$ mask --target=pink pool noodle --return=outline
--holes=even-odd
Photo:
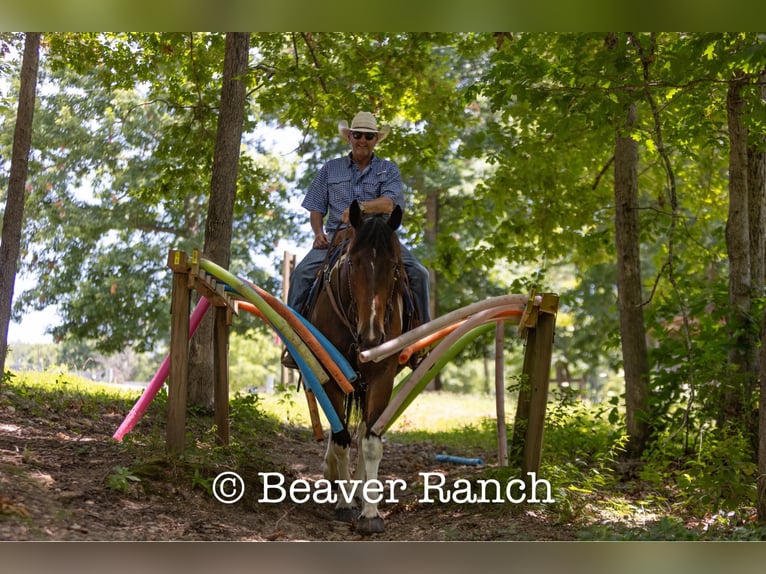
[[[117,430],[113,433],[113,438],[119,441],[131,430],[147,410],[149,405],[159,391],[169,374],[170,360],[170,356],[167,355],[148,385],[140,397]],[[189,332],[189,338],[193,335],[210,305],[209,300],[202,296],[190,317]]]

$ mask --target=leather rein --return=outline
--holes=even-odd
[[[324,286],[327,290],[328,298],[335,313],[343,324],[347,327],[354,340],[354,346],[359,347],[359,335],[356,328],[353,324],[356,320],[356,303],[351,286],[352,264],[347,252],[340,254],[334,265],[324,267]],[[396,288],[391,288],[386,305],[386,314],[385,323],[388,324],[393,310],[393,300]],[[396,263],[394,267],[394,286],[398,285],[400,281],[400,263]],[[348,301],[344,303],[344,294],[341,288],[343,275],[345,275],[345,283]]]

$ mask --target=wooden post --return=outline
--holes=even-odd
[[[216,427],[216,435],[217,443],[222,446],[228,446],[230,437],[229,410],[228,348],[229,342],[229,309],[223,305],[215,308],[213,349],[214,391],[214,419]]]
[[[282,302],[287,304],[288,300],[288,291],[291,279],[291,275],[296,263],[296,256],[288,251],[284,251],[283,255],[282,276]],[[281,365],[281,383],[284,386],[294,383],[294,377],[293,370],[285,367]],[[282,351],[283,353],[286,347],[282,344]]]
[[[319,414],[319,410],[316,397],[312,391],[307,388],[305,390],[312,429],[315,440],[319,442],[324,440],[324,434]]]
[[[507,445],[507,433],[505,417],[504,352],[504,343],[505,323],[502,319],[496,322],[495,339],[495,383],[496,405],[498,460],[498,465],[503,466],[508,466]]]
[[[522,368],[522,378],[519,389],[515,416],[513,426],[513,431],[509,451],[509,463],[515,466],[522,467],[523,453],[526,442],[526,432],[528,427],[530,404],[530,387],[529,372],[531,369],[531,363],[534,359],[534,343],[532,339],[534,336],[534,330],[528,329]]]
[[[539,471],[542,452],[543,435],[549,384],[556,311],[558,307],[558,296],[554,294],[544,294],[538,307],[534,308],[523,326],[527,336],[522,375],[522,387],[519,392],[517,410],[511,447],[511,459],[520,466],[523,474]]]
[[[184,450],[188,372],[189,311],[190,303],[189,278],[186,253],[177,251],[170,251],[168,265],[173,271],[171,310],[171,325],[170,360],[168,387],[168,418],[166,432],[167,448],[170,453],[178,454]]]
[[[549,373],[551,362],[551,344],[553,336],[553,317],[546,314],[539,314],[537,327],[530,333],[531,339],[529,343],[533,348],[532,352],[534,356],[529,373],[530,390],[529,403],[529,417],[521,467],[523,476],[529,472],[538,472],[540,464],[542,451],[545,417],[549,385]]]

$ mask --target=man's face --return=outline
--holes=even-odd
[[[351,131],[348,136],[348,139],[351,146],[354,157],[357,161],[362,161],[370,159],[377,141],[378,141],[377,134],[372,134],[364,132],[357,132]],[[366,139],[371,135],[373,139]]]

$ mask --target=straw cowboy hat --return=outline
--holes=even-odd
[[[354,131],[370,133],[376,133],[378,136],[377,143],[382,142],[390,132],[390,126],[383,126],[379,131],[376,120],[372,113],[368,112],[359,112],[353,118],[350,129],[346,120],[341,120],[338,125],[338,129],[341,136],[346,140],[350,132]]]

